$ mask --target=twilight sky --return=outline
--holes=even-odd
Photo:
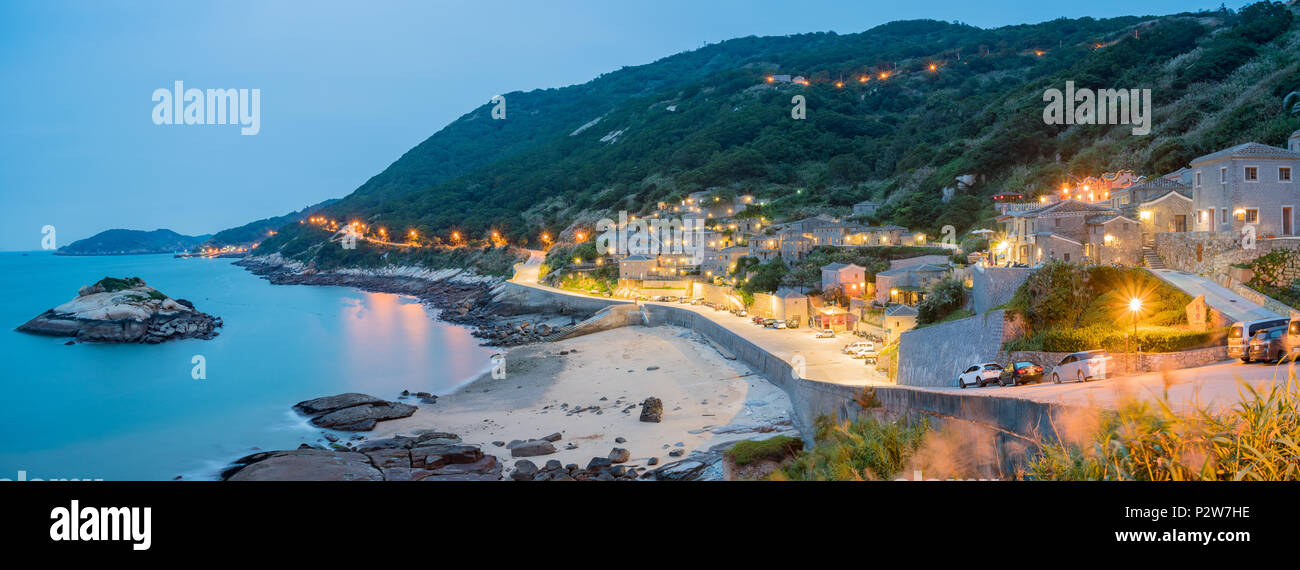
[[[852,34],[895,19],[930,18],[990,27],[1070,17],[1157,14],[1216,8],[1222,0],[1093,0],[1065,4],[1019,0],[881,2],[801,0],[672,0],[352,2],[225,1],[221,2],[77,2],[0,0],[0,241],[0,251],[39,249],[42,225],[55,225],[60,246],[109,228],[170,229],[187,234],[210,233],[348,193],[449,122],[498,93],[583,83],[603,73],[734,37],[828,31]],[[153,91],[181,80],[188,87],[261,89],[261,131],[255,136],[240,136],[238,126],[158,126],[151,121]]]

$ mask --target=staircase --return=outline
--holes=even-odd
[[[606,307],[585,320],[569,325],[557,329],[551,334],[541,338],[541,342],[555,342],[573,336],[582,329],[593,325],[608,315],[610,312],[611,307]]]
[[[1142,249],[1142,254],[1147,267],[1151,269],[1165,269],[1167,268],[1161,257],[1155,252],[1153,248],[1144,246]]]

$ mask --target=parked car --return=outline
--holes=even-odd
[[[836,334],[834,330],[829,328],[825,328],[818,332],[815,336],[817,338],[835,338]]]
[[[1288,326],[1280,326],[1261,330],[1250,339],[1248,350],[1248,356],[1252,360],[1265,362],[1280,361],[1288,355],[1287,344],[1287,334]]]
[[[765,327],[770,327],[776,320],[777,319],[767,318],[762,318],[760,324]]]
[[[878,354],[873,345],[866,346],[861,346],[850,353],[850,356],[854,358],[875,358]]]
[[[999,382],[1000,386],[1017,385],[1032,383],[1041,383],[1043,378],[1043,371],[1042,367],[1031,362],[1023,361],[1010,363],[1012,364],[1004,370],[1000,377]]]
[[[690,304],[694,306],[697,306],[706,304],[705,300],[702,298],[696,298],[691,300]]]
[[[759,325],[764,325],[764,321],[767,320],[760,316],[755,316],[751,319],[754,324]]]
[[[769,326],[770,328],[777,329],[787,329],[787,322],[780,320],[774,320]]]
[[[741,317],[746,317],[748,314],[746,310],[742,308],[741,309],[737,309],[733,311],[736,316]]]
[[[1058,384],[1065,380],[1071,379],[1082,382],[1092,379],[1102,379],[1106,377],[1106,366],[1111,357],[1103,350],[1093,350],[1073,353],[1065,356],[1053,370],[1050,376],[1053,382]]]
[[[1239,358],[1244,362],[1251,362],[1247,344],[1257,332],[1279,326],[1285,326],[1289,324],[1290,320],[1286,318],[1275,318],[1250,321],[1238,321],[1229,327],[1227,343],[1227,354],[1229,358]]]
[[[787,327],[791,329],[797,329],[800,325],[799,321],[796,317],[795,319],[790,319],[786,321]]]
[[[852,354],[863,348],[869,348],[874,350],[874,343],[867,341],[857,341],[844,346],[841,351],[844,354]]]
[[[970,386],[983,387],[989,384],[998,382],[1003,369],[1000,365],[994,362],[986,362],[988,363],[975,364],[970,366],[956,378],[956,383],[959,388],[965,388]]]

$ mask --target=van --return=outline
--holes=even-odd
[[[1287,326],[1291,323],[1289,318],[1274,318],[1249,321],[1238,321],[1229,327],[1227,343],[1228,343],[1227,353],[1229,358],[1239,358],[1244,362],[1250,362],[1251,360],[1248,350],[1248,341],[1260,330],[1281,326]]]
[[[1285,343],[1286,351],[1293,356],[1300,352],[1300,321],[1292,321],[1288,327],[1288,331],[1286,335]]]

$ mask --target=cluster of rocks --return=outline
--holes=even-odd
[[[373,430],[377,422],[407,417],[413,414],[419,407],[397,402],[392,402],[361,393],[346,393],[337,395],[318,398],[297,403],[292,408],[300,413],[311,417],[310,423],[316,426],[341,431],[368,431]]]
[[[345,286],[373,292],[392,293],[414,296],[427,306],[436,309],[440,320],[473,328],[473,335],[486,341],[487,346],[509,346],[534,342],[553,331],[549,325],[503,324],[501,318],[518,313],[519,307],[494,302],[492,287],[495,283],[489,280],[459,281],[450,279],[432,280],[417,277],[383,276],[318,271],[310,264],[304,268],[291,266],[261,257],[248,257],[234,263],[275,284]],[[569,315],[569,307],[556,307],[555,315]],[[575,315],[578,320],[586,316]]]
[[[187,338],[211,339],[218,335],[217,329],[224,325],[221,318],[198,311],[191,302],[183,299],[173,299],[148,286],[139,278],[118,279],[106,278],[95,284],[82,287],[75,299],[47,311],[18,327],[17,331],[51,336],[72,337],[81,342],[130,343],[156,343]]]
[[[293,481],[312,480],[335,481],[496,481],[502,479],[502,466],[493,455],[484,454],[478,446],[464,443],[457,434],[423,430],[411,436],[399,436],[365,442],[350,450],[325,449],[304,445],[296,450],[260,452],[239,459],[222,473],[221,479],[232,481]]]
[[[585,467],[575,464],[562,465],[559,460],[549,460],[540,468],[532,460],[523,459],[516,461],[509,478],[517,481],[624,481],[652,477],[652,471],[637,465],[623,465],[631,458],[628,450],[621,448],[613,448],[607,457],[593,457]],[[657,458],[651,458],[647,463],[654,466],[657,462]]]

